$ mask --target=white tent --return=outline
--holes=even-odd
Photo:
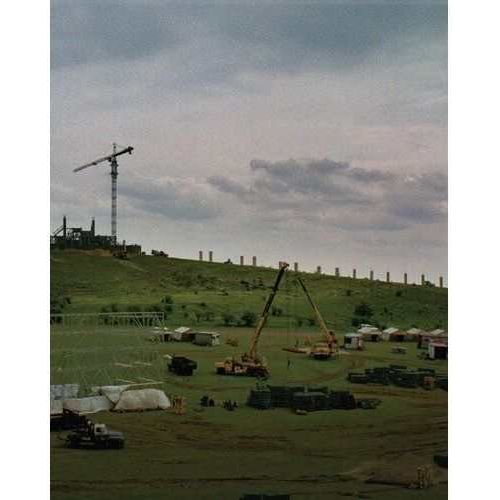
[[[93,396],[89,397],[74,399],[67,399],[63,401],[63,408],[71,411],[77,413],[82,414],[95,413],[101,411],[106,411],[112,409],[113,403],[105,396]]]
[[[123,391],[130,387],[129,385],[117,385],[115,386],[102,386],[92,387],[92,392],[97,395],[105,396],[115,405],[119,400]]]
[[[117,403],[112,410],[119,411],[134,411],[153,410],[160,409],[165,410],[171,407],[171,404],[164,392],[158,389],[142,389],[138,390],[131,390],[122,392],[121,396]]]

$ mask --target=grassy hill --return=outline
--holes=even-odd
[[[51,255],[51,306],[53,312],[73,313],[111,311],[166,310],[169,325],[189,324],[202,327],[226,325],[233,327],[247,310],[259,315],[276,275],[277,269],[203,262],[150,256],[140,256],[123,261],[109,256],[73,251],[54,251]],[[305,273],[300,273],[310,292],[328,323],[341,333],[353,329],[351,324],[355,308],[362,303],[368,304],[373,312],[368,322],[382,326],[394,325],[403,328],[418,327],[426,329],[440,327],[447,328],[447,289],[397,284]],[[292,330],[313,328],[309,320],[313,315],[304,295],[297,285],[293,272],[288,272],[274,303],[274,313],[269,320],[269,327],[288,328]]]

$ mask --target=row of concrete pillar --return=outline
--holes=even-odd
[[[213,251],[208,251],[208,261],[213,263]],[[403,282],[406,286],[408,283],[408,274],[404,272],[403,278]],[[293,270],[298,273],[299,270],[299,266],[298,262],[294,262],[293,266]],[[444,280],[441,275],[439,278],[439,287],[442,288],[444,287]],[[340,277],[340,268],[335,266],[335,277]],[[424,273],[421,276],[421,285],[426,285],[426,279]],[[257,257],[253,255],[252,260],[252,266],[257,266]],[[369,278],[372,282],[374,279],[374,271],[370,269]],[[352,274],[352,279],[357,279],[357,271],[354,267]],[[391,282],[390,272],[386,272],[386,282]],[[203,252],[201,249],[199,252],[199,260],[202,261],[204,260]],[[240,256],[240,264],[241,266],[245,265],[245,261],[244,256]],[[322,270],[321,266],[317,266],[316,273],[321,274]],[[277,264],[281,267],[282,260]]]
[[[208,262],[213,262],[213,251],[209,251],[208,254]],[[199,261],[204,261],[204,254],[202,250],[199,250]],[[257,257],[253,255],[252,260],[252,266],[257,266]],[[240,256],[240,265],[245,265],[244,262],[244,256]]]

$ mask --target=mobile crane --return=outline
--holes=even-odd
[[[338,351],[337,341],[334,332],[328,328],[318,308],[314,302],[305,285],[301,278],[297,276],[297,279],[307,298],[315,314],[319,326],[324,336],[324,340],[313,344],[309,355],[313,358],[319,360],[325,360],[337,355]]]
[[[270,309],[282,279],[286,270],[290,265],[282,261],[273,288],[266,302],[255,330],[252,336],[248,352],[243,354],[239,358],[233,357],[228,357],[223,361],[215,363],[216,373],[223,375],[250,376],[251,377],[268,378],[269,374],[266,361],[257,354],[257,346],[262,331],[266,324]]]

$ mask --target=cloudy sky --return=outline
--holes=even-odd
[[[303,269],[313,270],[319,264],[328,272],[339,266],[344,274],[356,267],[361,277],[373,269],[381,277],[389,269],[396,280],[406,271],[414,281],[423,271],[433,281],[447,270],[447,6],[443,1],[418,1],[221,2],[111,1],[52,1],[51,16],[51,223],[54,230],[66,213],[70,226],[88,226],[95,215],[98,233],[110,234],[110,178],[107,164],[74,174],[71,169],[110,152],[112,143],[135,147],[134,154],[120,160],[118,183],[118,239],[141,243],[145,249],[163,249],[174,256],[197,258],[198,249],[213,250],[217,260],[256,255],[261,263],[275,266],[278,260],[298,261]]]

